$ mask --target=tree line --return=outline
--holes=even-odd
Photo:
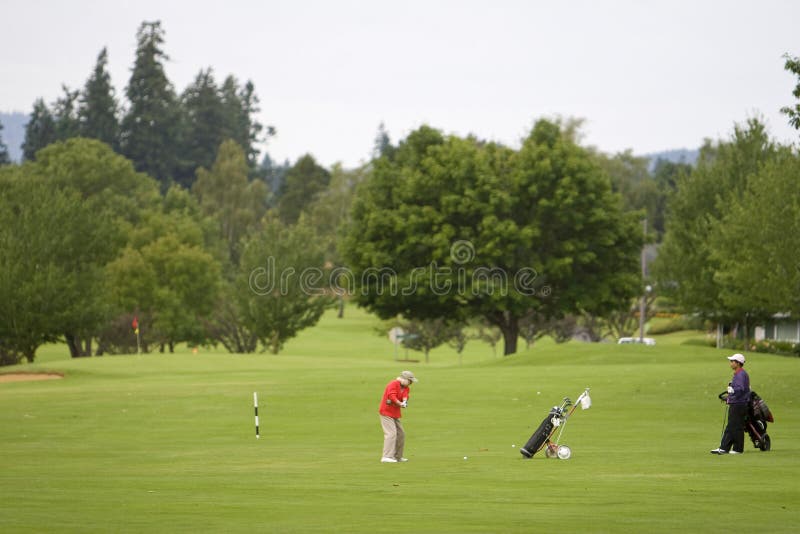
[[[253,119],[259,102],[251,82],[240,85],[231,76],[217,86],[211,69],[204,69],[179,97],[164,73],[164,33],[159,23],[144,22],[137,33],[138,46],[124,107],[115,98],[107,72],[105,49],[82,91],[69,91],[50,108],[37,99],[26,134],[24,163],[12,166],[0,140],[0,362],[33,361],[38,346],[64,340],[73,357],[137,351],[131,323],[138,319],[143,350],[170,350],[178,343],[222,345],[231,352],[277,351],[301,330],[316,323],[325,309],[350,299],[411,333],[406,344],[425,353],[445,341],[462,351],[468,330],[493,345],[502,339],[505,354],[515,353],[520,336],[529,344],[546,333],[563,342],[580,329],[592,340],[632,333],[644,285],[677,309],[715,321],[753,321],[777,312],[796,312],[800,274],[793,245],[800,234],[796,148],[776,145],[757,118],[735,127],[732,139],[705,142],[698,165],[660,161],[654,166],[628,152],[609,156],[579,143],[579,120],[538,120],[518,149],[421,126],[394,145],[381,124],[371,161],[358,169],[322,168],[310,154],[278,166],[267,155],[257,164],[259,135],[275,133]],[[638,258],[645,242],[661,247],[653,272],[643,279]],[[799,76],[796,59],[787,57],[786,68]],[[783,109],[793,122],[800,107]]]

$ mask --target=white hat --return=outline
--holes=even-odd
[[[412,382],[417,382],[418,380],[411,371],[404,371],[401,373],[401,377]]]
[[[739,362],[740,364],[744,365],[745,361],[745,359],[744,355],[738,353],[728,357],[728,360],[735,361]]]

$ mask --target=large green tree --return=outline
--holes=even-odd
[[[716,275],[720,270],[723,256],[714,250],[714,234],[734,203],[740,199],[747,186],[749,177],[759,173],[767,162],[774,160],[779,151],[769,137],[764,125],[758,119],[751,119],[744,125],[736,125],[731,139],[714,143],[709,141],[703,146],[697,166],[691,174],[681,174],[678,178],[677,189],[670,199],[665,235],[654,268],[660,289],[685,311],[718,321],[743,320],[745,315],[751,311],[749,305],[732,307],[721,298],[722,280]],[[751,244],[741,240],[739,246],[746,250]]]
[[[714,225],[709,237],[711,242],[711,258],[719,266],[713,277],[719,288],[719,297],[726,309],[740,310],[755,318],[767,318],[776,313],[790,313],[794,316],[800,316],[800,265],[797,252],[800,248],[800,196],[797,191],[800,180],[800,156],[783,147],[776,157],[748,177],[746,186],[739,197],[733,198]]]
[[[83,205],[96,215],[98,223],[103,225],[107,231],[102,242],[93,244],[93,248],[83,247],[69,252],[77,264],[97,264],[103,266],[116,256],[126,242],[128,233],[141,222],[142,214],[148,210],[157,209],[160,199],[156,183],[144,174],[135,171],[131,162],[113,151],[109,146],[96,140],[73,138],[62,142],[55,143],[38,152],[36,161],[25,166],[24,172],[45,181],[51,188],[72,191],[79,195]],[[87,280],[88,287],[84,288],[86,295],[94,295],[97,299],[97,306],[85,306],[81,314],[72,314],[71,320],[62,322],[63,332],[73,357],[91,355],[90,342],[110,312],[106,301],[102,296],[104,285],[101,277]],[[69,249],[71,244],[65,240],[63,247]]]
[[[284,225],[276,217],[267,215],[262,230],[250,236],[246,242],[236,283],[236,301],[241,322],[266,349],[276,355],[287,340],[297,335],[300,330],[315,325],[325,310],[332,305],[333,301],[327,290],[329,286],[324,265],[324,250],[311,227],[303,221],[293,226]]]
[[[115,239],[113,225],[106,213],[96,213],[76,189],[55,187],[48,181],[23,167],[7,174],[0,173],[0,332],[2,359],[5,363],[16,363],[21,357],[32,363],[37,348],[44,343],[58,341],[65,332],[88,331],[98,326],[103,316],[103,301],[98,281],[102,279],[102,265],[111,258],[111,251],[105,244]]]
[[[162,49],[164,42],[164,32],[159,21],[154,22],[143,22],[137,33],[137,44],[136,57],[131,76],[126,89],[128,104],[127,112],[121,121],[121,135],[120,142],[122,153],[133,161],[136,169],[157,179],[163,192],[168,189],[177,165],[177,152],[180,113],[177,98],[172,84],[167,77],[164,68],[164,62],[169,59]]]
[[[103,48],[98,56],[94,69],[81,92],[78,111],[79,129],[81,136],[100,140],[114,148],[119,148],[119,132],[118,105],[110,76],[107,70],[108,57],[106,48]]]
[[[520,318],[532,309],[550,318],[578,310],[601,314],[627,301],[638,289],[638,252],[642,241],[636,215],[622,213],[619,197],[612,193],[609,179],[597,166],[592,155],[576,143],[569,129],[545,120],[538,121],[518,152],[471,138],[443,137],[438,131],[423,126],[400,143],[391,160],[385,156],[373,162],[373,173],[360,189],[353,208],[352,220],[344,248],[358,288],[356,300],[385,318],[398,314],[414,319],[483,317],[502,331],[507,355],[516,352]]]

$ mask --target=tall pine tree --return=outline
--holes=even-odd
[[[23,159],[27,161],[34,161],[36,152],[41,149],[57,140],[56,126],[54,117],[42,98],[38,98],[34,103],[33,110],[29,121],[26,126],[25,135],[25,140],[22,145],[23,153]]]
[[[80,134],[84,137],[97,139],[117,149],[119,132],[118,106],[110,76],[107,70],[108,57],[106,48],[103,48],[98,56],[95,67],[80,96],[78,113]]]
[[[189,190],[196,179],[197,168],[210,168],[215,160],[218,148],[225,139],[233,137],[226,131],[225,125],[226,121],[225,112],[219,89],[215,82],[212,69],[210,68],[199,72],[193,83],[184,92],[181,97],[181,107],[182,113],[179,164],[175,177],[175,181]]]
[[[160,21],[154,22],[143,22],[137,33],[137,46],[136,57],[131,77],[125,92],[130,106],[121,124],[120,146],[123,154],[134,162],[136,169],[157,179],[161,185],[162,192],[167,190],[176,167],[177,159],[176,155],[179,123],[179,113],[175,91],[165,73],[163,63],[169,57],[163,52],[164,34]]]

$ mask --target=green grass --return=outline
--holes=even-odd
[[[703,336],[693,332],[657,337],[657,346],[540,342],[512,357],[495,357],[488,346],[471,342],[458,366],[458,357],[449,347],[432,351],[430,364],[395,362],[392,344],[372,331],[379,321],[350,307],[342,321],[328,313],[319,325],[291,341],[282,354],[231,355],[218,351],[179,349],[176,353],[69,360],[63,346],[44,346],[35,364],[4,368],[0,372],[47,370],[65,373],[63,381],[0,383],[0,532],[644,532],[795,532],[799,523],[800,411],[795,400],[800,359],[747,353],[753,388],[767,400],[777,420],[770,428],[774,450],[762,454],[746,442],[746,454],[738,457],[712,456],[707,451],[718,445],[724,409],[716,397],[730,379],[725,353],[692,343]],[[376,412],[383,386],[407,366],[420,378],[405,414],[408,464],[379,464],[382,436]],[[594,407],[574,412],[562,440],[574,450],[571,460],[521,459],[518,450],[551,407],[564,396],[575,397],[589,385]],[[262,439],[254,439],[252,392],[259,392]]]

